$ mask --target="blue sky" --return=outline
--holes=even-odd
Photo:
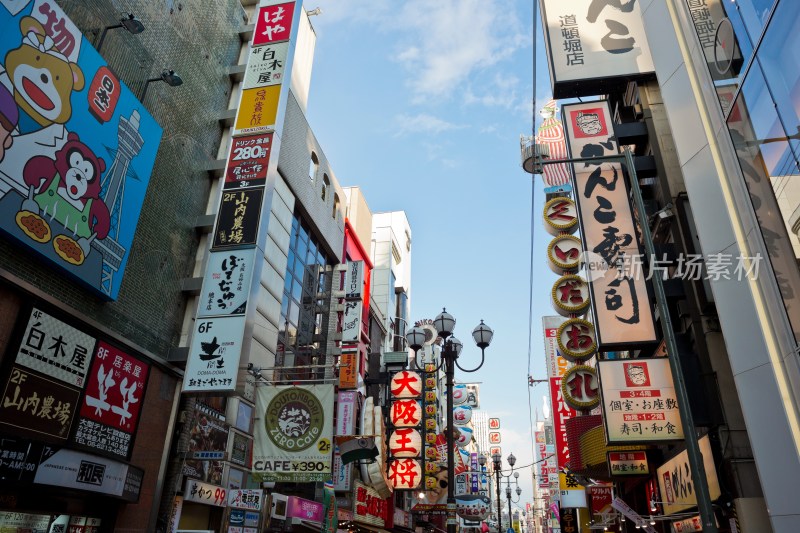
[[[532,462],[529,426],[528,349],[529,343],[532,180],[520,167],[519,136],[531,134],[533,84],[532,3],[515,0],[421,0],[391,1],[319,0],[306,4],[305,9],[322,8],[322,14],[311,19],[318,36],[308,107],[309,121],[341,185],[361,187],[372,212],[406,210],[412,229],[412,319],[434,318],[444,307],[457,318],[456,334],[466,345],[459,362],[468,369],[478,364],[481,354],[471,341],[471,332],[481,319],[495,329],[495,339],[486,352],[487,363],[473,375],[457,371],[456,379],[481,382],[481,408],[491,416],[501,417],[504,459],[512,451],[522,466]],[[533,322],[531,375],[545,377],[541,316],[552,313],[548,295],[556,276],[546,266],[545,250],[549,237],[543,230],[540,214],[544,203],[541,182],[537,179],[534,205]],[[549,80],[538,21],[537,110],[550,98]],[[533,497],[529,468],[521,472],[522,503]],[[541,413],[545,384],[529,390],[535,406]]]

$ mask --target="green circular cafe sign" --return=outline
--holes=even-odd
[[[304,450],[315,444],[324,428],[324,413],[322,405],[315,395],[304,389],[292,388],[279,392],[267,406],[265,420],[265,429],[271,441],[279,448],[286,451],[299,451]]]

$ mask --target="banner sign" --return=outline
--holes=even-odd
[[[336,424],[336,435],[353,435],[356,428],[355,421],[356,404],[358,396],[358,392],[354,391],[340,391],[338,394]],[[344,465],[341,460],[338,445],[335,445],[332,470],[333,476],[334,490],[341,491],[350,491],[351,489],[353,474],[353,464]]]
[[[354,520],[366,523],[380,527],[384,527],[389,517],[390,507],[386,499],[380,497],[377,491],[373,488],[356,481],[355,484],[355,497],[353,510],[354,516]]]
[[[46,378],[17,365],[13,365],[0,407],[0,427],[10,427],[13,434],[21,434],[35,438],[43,435],[66,441],[69,436],[79,403],[80,391],[55,380]]]
[[[0,14],[0,59],[0,69],[6,76],[2,89],[2,145],[0,149],[0,230],[33,252],[39,260],[57,268],[106,299],[116,299],[126,267],[138,220],[163,131],[136,96],[108,67],[103,58],[54,0],[4,2]]]
[[[184,494],[184,501],[191,502],[218,507],[225,507],[228,505],[227,492],[223,487],[203,482],[198,480],[187,478],[185,483]]]
[[[253,474],[266,481],[307,482],[331,480],[331,465],[333,425],[334,385],[309,385],[304,386],[261,386],[256,388],[256,409],[259,420],[254,430]]]
[[[228,191],[223,191],[217,215],[212,249],[216,250],[242,247],[256,244],[256,240],[259,226],[264,189],[260,187]]]
[[[548,53],[548,63],[553,84],[553,97],[559,99],[571,96],[583,96],[601,94],[593,82],[610,78],[638,76],[655,72],[644,28],[640,2],[630,1],[621,8],[618,1],[614,10],[612,2],[598,2],[590,0],[575,0],[567,3],[562,0],[540,0],[545,31],[545,42]]]
[[[605,360],[597,362],[602,393],[603,416],[608,444],[647,443],[657,441],[668,441],[683,440],[684,437],[672,375],[667,358],[648,359]]]
[[[210,318],[195,320],[192,340],[184,377],[183,392],[198,392],[231,391],[235,388],[245,324],[245,315]]]
[[[272,145],[273,133],[266,134],[235,137],[232,140],[231,148],[225,173],[224,190],[252,187],[264,187],[266,179]]]
[[[355,299],[360,300],[363,298],[364,286],[364,261],[350,261],[346,264],[345,281],[344,290],[346,299]]]
[[[234,509],[240,509],[256,511],[260,511],[263,503],[263,490],[245,489],[238,489],[229,491],[228,496],[228,506]]]
[[[598,162],[573,165],[581,231],[598,346],[600,351],[610,351],[656,343],[657,338],[644,270],[641,259],[642,255],[622,165],[617,162]],[[595,157],[619,154],[608,101],[594,101],[589,103],[567,104],[562,107],[568,142],[568,148],[572,157]]]
[[[344,313],[342,325],[342,343],[355,343],[359,340],[361,331],[362,321],[363,305],[361,300],[346,300],[344,303]]]
[[[251,48],[242,84],[242,90],[282,84],[289,46],[289,41],[279,43],[258,45]]]
[[[132,443],[135,436],[149,371],[149,365],[113,346],[99,340],[87,383],[76,431],[73,439],[76,444],[109,455],[124,459],[128,459],[132,450]]]
[[[688,509],[697,505],[693,481],[687,452],[685,450],[665,463],[657,469],[657,476],[660,494],[663,501],[663,514],[668,515]],[[720,497],[721,493],[708,434],[699,440],[699,445],[711,500],[713,501]]]
[[[649,475],[649,467],[647,459],[646,452],[642,451],[636,452],[616,452],[608,451],[607,458],[611,476]]]
[[[16,359],[17,363],[67,384],[80,388],[84,386],[95,345],[96,339],[34,307],[28,322]]]
[[[250,249],[215,252],[210,252],[199,298],[197,318],[241,315],[245,314],[254,269],[255,247]]]

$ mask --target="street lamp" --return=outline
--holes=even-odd
[[[432,374],[438,373],[444,365],[446,377],[446,384],[447,426],[446,430],[448,479],[447,490],[447,533],[456,533],[456,521],[455,517],[456,507],[454,488],[454,457],[453,453],[454,441],[453,406],[454,366],[467,373],[475,372],[481,368],[484,362],[485,350],[489,345],[493,336],[493,330],[481,320],[480,324],[474,328],[472,335],[476,344],[481,350],[481,363],[475,368],[470,370],[460,366],[457,360],[464,345],[452,335],[457,320],[444,309],[434,320],[433,324],[443,342],[441,356],[442,360]],[[414,327],[406,332],[406,341],[413,352],[412,366],[417,370],[427,373],[416,364],[416,354],[423,346],[425,342],[425,330],[420,327]]]
[[[506,497],[508,501],[509,509],[509,528],[511,528],[512,521],[511,514],[511,479],[513,476],[516,486],[516,492],[519,498],[521,494],[521,489],[518,484],[519,472],[514,472],[514,466],[516,462],[516,458],[513,453],[509,454],[507,461],[511,468],[511,472],[507,475],[502,474],[502,458],[500,453],[494,453],[492,457],[496,481],[497,513],[498,511],[498,533],[502,533],[501,502],[501,480],[506,478]]]

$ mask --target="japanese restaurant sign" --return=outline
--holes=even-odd
[[[21,366],[13,365],[0,407],[0,427],[11,431],[15,434],[23,434],[35,438],[43,435],[67,441],[79,403],[80,391],[53,379],[43,377]]]
[[[248,60],[241,88],[246,89],[275,85],[282,83],[289,45],[288,41],[280,43],[257,45],[250,50],[250,56]]]
[[[634,0],[625,3],[624,9],[619,9],[620,1],[613,7],[614,2],[590,0],[575,0],[568,2],[561,0],[540,0],[545,31],[545,42],[547,49],[554,98],[598,94],[591,82],[600,79],[635,76],[653,72],[654,68],[642,18],[641,3]]]
[[[360,481],[355,481],[355,494],[353,510],[354,516],[354,520],[381,527],[385,526],[390,509],[386,499],[381,498],[377,491],[370,487],[361,483]]]
[[[195,479],[187,478],[184,490],[184,501],[193,502],[211,506],[224,507],[228,505],[227,491],[223,487],[203,482]]]
[[[95,338],[57,319],[34,307],[28,321],[16,359],[17,363],[68,384],[78,387],[84,386],[95,345]]]
[[[649,467],[645,451],[623,452],[608,451],[607,456],[610,473],[613,476],[632,476],[645,475],[649,474]]]
[[[77,429],[73,441],[81,446],[124,459],[129,459],[143,399],[150,365],[103,341],[99,341],[80,410]]]
[[[608,444],[619,444],[642,443],[683,440],[684,434],[679,415],[678,404],[668,359],[664,358],[644,359],[603,360],[598,362],[604,420]]]
[[[261,211],[262,200],[264,188],[255,188],[230,191],[223,191],[214,234],[213,249],[233,248],[242,246],[255,244],[256,240]]]
[[[349,261],[347,264],[347,269],[345,275],[345,283],[344,290],[346,299],[362,299],[364,290],[364,261]]]
[[[414,490],[423,481],[423,464],[422,459],[424,451],[423,432],[423,421],[424,417],[423,404],[419,400],[423,395],[425,385],[420,374],[409,371],[396,372],[392,377],[390,385],[391,401],[389,410],[390,422],[393,428],[388,443],[388,481],[393,490]]]
[[[668,515],[688,509],[697,505],[696,494],[687,452],[685,450],[665,463],[657,469],[657,476],[664,514]],[[703,468],[706,476],[710,498],[713,501],[720,497],[721,492],[716,472],[715,464],[708,435],[700,439],[698,443],[703,459]]]
[[[235,386],[245,325],[245,315],[199,319],[194,321],[194,331],[184,377],[183,392],[204,392],[233,390]]]
[[[243,315],[246,309],[254,267],[255,253],[255,247],[250,249],[210,252],[199,298],[198,318],[203,318],[215,316],[224,316]]]
[[[641,260],[641,253],[622,165],[616,162],[588,162],[573,165],[584,249],[586,256],[587,277],[590,285],[595,328],[600,351],[629,348],[657,342],[657,337]],[[567,133],[568,147],[572,157],[596,157],[619,154],[607,100],[564,105],[562,109]]]
[[[229,189],[259,186],[264,186],[266,179],[272,144],[273,133],[267,134],[233,137],[225,175],[224,189]]]

